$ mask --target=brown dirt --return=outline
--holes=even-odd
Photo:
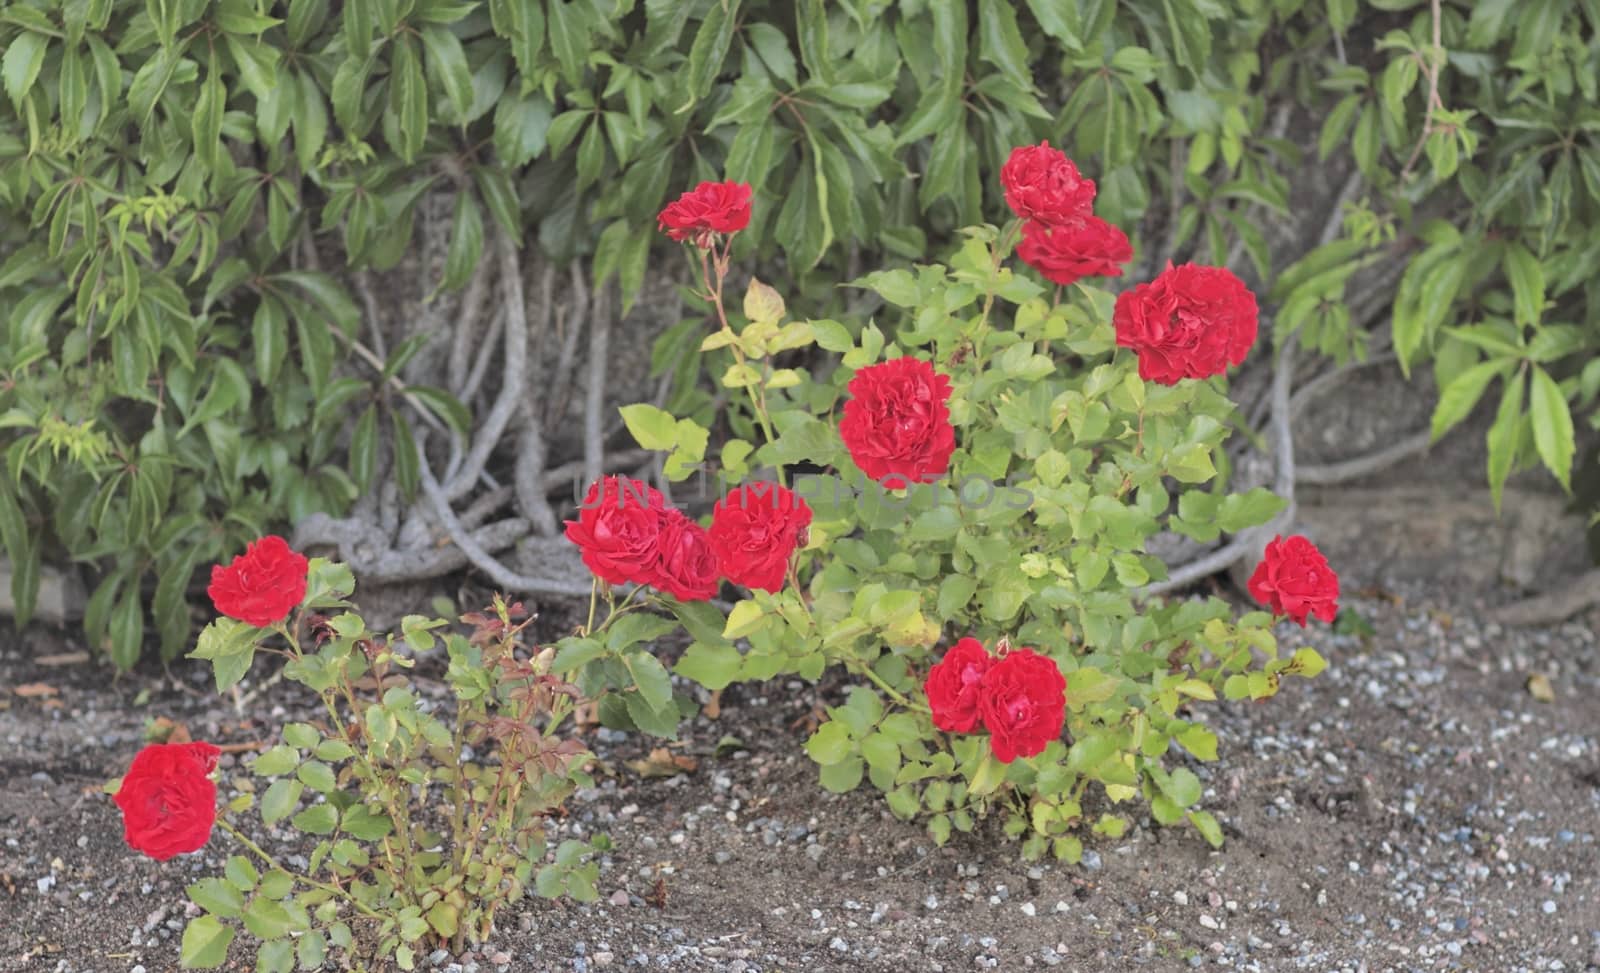
[[[963,837],[937,850],[919,826],[893,820],[870,790],[835,797],[820,790],[791,723],[811,709],[812,689],[786,682],[729,690],[720,720],[695,719],[685,729],[683,750],[700,758],[693,775],[642,780],[624,766],[646,750],[646,741],[609,732],[593,743],[602,759],[599,786],[573,803],[565,831],[610,834],[616,847],[603,866],[598,904],[523,901],[509,908],[495,941],[475,954],[438,958],[442,969],[592,971],[605,969],[899,971],[1056,966],[1069,970],[1228,968],[1252,970],[1580,970],[1600,965],[1600,668],[1594,616],[1548,630],[1508,631],[1477,623],[1483,604],[1439,600],[1420,590],[1368,591],[1345,599],[1376,631],[1366,639],[1313,630],[1308,637],[1334,664],[1318,680],[1294,683],[1266,704],[1223,704],[1210,718],[1223,741],[1221,762],[1198,768],[1230,841],[1215,853],[1190,831],[1136,827],[1122,841],[1092,841],[1085,865],[1027,864],[994,833]],[[126,766],[150,719],[167,716],[220,743],[267,740],[307,702],[290,685],[271,686],[241,711],[208,692],[206,671],[186,663],[117,680],[98,665],[38,666],[31,636],[0,655],[0,913],[0,970],[174,970],[187,881],[218,871],[228,844],[218,835],[203,853],[157,865],[122,846],[118,814],[99,787]],[[1550,678],[1556,701],[1541,704],[1524,687],[1533,672]],[[718,758],[717,741],[732,733],[744,747]],[[17,689],[41,682],[57,695],[16,695]],[[254,965],[242,942],[235,967]]]

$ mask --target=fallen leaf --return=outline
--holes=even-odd
[[[1555,697],[1552,684],[1546,676],[1540,673],[1535,673],[1528,676],[1526,683],[1527,692],[1541,702],[1549,703],[1553,702]]]
[[[35,698],[59,695],[59,690],[54,686],[40,682],[36,682],[15,686],[12,691],[15,695],[26,698]]]
[[[588,702],[575,705],[572,714],[574,725],[581,729],[589,729],[599,725],[598,710],[596,703]]]
[[[145,733],[147,740],[158,743],[177,744],[192,742],[192,737],[186,725],[163,716],[150,721]]]
[[[672,753],[665,748],[654,748],[645,759],[627,762],[626,766],[642,777],[652,778],[657,777],[669,777],[685,773],[693,773],[698,767],[698,760],[691,756]]]
[[[722,689],[711,691],[710,697],[702,709],[702,713],[708,720],[715,720],[719,718],[721,714],[721,701]]]

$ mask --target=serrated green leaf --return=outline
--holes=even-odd
[[[1530,414],[1534,442],[1540,458],[1565,489],[1571,490],[1571,471],[1575,448],[1575,434],[1574,425],[1565,395],[1552,377],[1542,368],[1535,366],[1532,370],[1532,380],[1530,388]]]
[[[180,949],[180,962],[182,967],[188,969],[213,969],[219,967],[226,961],[228,949],[235,935],[234,929],[222,923],[215,916],[206,915],[190,920],[185,928]]]
[[[260,811],[263,823],[270,825],[286,817],[294,810],[304,789],[302,782],[296,779],[280,777],[271,784],[263,794],[260,805]]]

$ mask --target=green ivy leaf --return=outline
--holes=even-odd
[[[1223,834],[1220,826],[1212,814],[1204,811],[1189,811],[1186,816],[1189,821],[1213,848],[1220,848],[1223,843]]]

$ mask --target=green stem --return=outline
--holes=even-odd
[[[586,638],[593,630],[596,605],[599,591],[599,580],[597,576],[592,581],[590,602],[587,621],[583,633]]]
[[[271,868],[287,873],[296,881],[311,887],[323,890],[340,897],[349,902],[360,912],[376,920],[385,921],[386,917],[357,900],[345,889],[331,884],[318,881],[308,876],[290,871],[252,840],[230,825],[226,820],[219,818],[216,822],[217,827],[226,832],[247,849],[256,855]]]
[[[409,818],[390,796],[385,796],[384,805],[399,837],[400,855],[408,881],[420,873],[415,864]],[[371,761],[358,752],[354,755],[354,765],[357,771],[365,780],[370,793],[386,793],[384,785]],[[338,714],[332,699],[325,692],[321,697],[330,719],[341,739],[348,740],[352,738]],[[341,682],[338,687],[354,714],[359,712],[358,702],[349,686]],[[396,870],[395,856],[386,838],[382,849],[392,872]],[[363,731],[363,740],[368,736]]]
[[[978,324],[972,336],[976,366],[975,371],[981,373],[985,358],[982,341],[988,329],[988,323],[995,299],[994,279],[1001,269],[1002,254],[1011,248],[1014,242],[1012,238],[1020,234],[1020,221],[1012,221],[1007,226],[992,251],[992,266],[991,279],[986,291],[984,304]]]
[[[787,576],[795,592],[797,599],[813,630],[817,628],[815,619],[806,600],[805,593],[800,583],[795,562],[792,556],[787,568]]]
[[[729,323],[725,312],[723,286],[726,269],[726,258],[719,255],[714,275],[706,251],[701,250],[702,280],[714,306],[721,329],[733,339],[728,345],[738,364],[744,367],[748,361],[740,344]],[[765,399],[764,377],[762,382],[744,386],[766,443],[770,444],[776,441]],[[779,485],[786,486],[783,471],[780,466],[777,471]]]
[[[904,707],[926,713],[931,712],[927,706],[919,702],[915,702],[896,689],[878,674],[870,666],[858,660],[850,659],[845,662],[847,668],[865,676],[889,697]]]

